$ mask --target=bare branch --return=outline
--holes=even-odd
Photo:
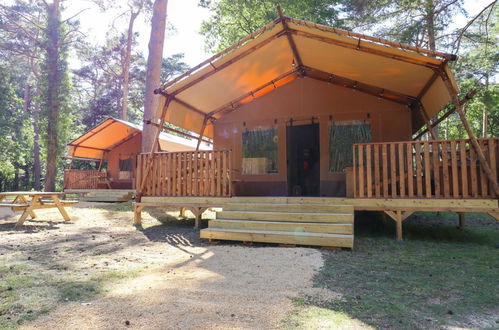
[[[462,28],[456,40],[455,39],[454,46],[457,42],[457,46],[454,47],[455,49],[454,53],[458,53],[461,43],[462,38],[467,29],[488,9],[490,8],[492,12],[494,6],[497,2],[497,0],[495,0],[488,5],[484,8],[472,19]]]

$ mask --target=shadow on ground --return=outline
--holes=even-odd
[[[445,328],[451,327],[496,328],[499,324],[499,308],[497,304],[497,274],[499,270],[499,226],[484,215],[468,216],[468,228],[457,229],[457,215],[448,217],[434,214],[416,214],[404,222],[404,242],[395,241],[395,228],[391,220],[385,224],[377,214],[365,212],[356,218],[355,248],[353,252],[337,251],[323,251],[324,266],[314,279],[315,285],[338,293],[343,298],[334,300],[324,301],[312,296],[304,297],[298,302],[308,307],[307,312],[301,315],[302,322],[318,319],[334,320],[341,314],[375,328]],[[491,221],[492,225],[482,226],[484,221]],[[437,219],[437,224],[431,222],[432,217]]]

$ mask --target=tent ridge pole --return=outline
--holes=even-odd
[[[290,31],[289,27],[287,23],[288,18],[285,17],[280,6],[277,6],[277,11],[287,38],[290,47],[299,67],[301,67],[303,64],[302,60],[297,48],[296,44]]]

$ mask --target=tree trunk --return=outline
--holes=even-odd
[[[60,108],[59,97],[59,89],[61,81],[61,75],[58,67],[59,61],[59,51],[60,29],[61,22],[60,19],[60,0],[53,0],[52,4],[48,5],[47,30],[47,44],[45,48],[46,53],[47,87],[46,95],[47,117],[47,161],[44,187],[45,191],[54,191],[57,171],[57,149],[58,145],[57,126],[59,112]]]
[[[40,147],[39,143],[40,137],[40,131],[38,123],[39,119],[39,111],[40,111],[38,102],[33,106],[33,120],[34,138],[33,153],[33,181],[34,179],[33,185],[35,190],[37,191],[41,190],[41,170]]]
[[[487,73],[486,77],[485,88],[485,95],[483,104],[482,123],[482,137],[487,139],[488,135],[488,121],[489,101],[489,76]]]
[[[130,70],[131,54],[133,39],[133,34],[134,22],[138,15],[140,11],[135,12],[132,10],[131,12],[127,34],[127,45],[124,64],[122,69],[123,75],[123,97],[121,105],[121,111],[120,118],[127,121],[128,116],[127,112],[128,106],[129,82]]]
[[[436,49],[436,43],[435,18],[435,5],[433,0],[426,0],[426,28],[428,36],[428,48],[435,53]],[[434,133],[437,139],[439,138],[439,128],[437,124],[433,130]],[[438,119],[438,112],[430,122],[432,123]]]
[[[147,65],[144,110],[144,120],[155,122],[159,115],[156,112],[159,102],[159,96],[154,94],[154,90],[160,86],[160,76],[163,56],[162,58],[164,44],[166,24],[167,8],[168,0],[155,0],[153,8],[153,14],[151,26],[151,33],[148,47],[149,51]],[[155,138],[158,133],[159,127],[144,122],[143,126],[142,143],[142,152],[150,152],[154,145]]]

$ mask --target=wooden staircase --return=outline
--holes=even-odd
[[[222,212],[217,212],[217,218],[209,221],[209,227],[200,231],[201,238],[213,240],[229,240],[251,242],[260,242],[299,245],[312,245],[330,247],[340,247],[353,248],[353,239],[354,209],[352,205],[341,204],[344,200],[333,201],[334,199],[282,197],[233,197],[224,206]]]

